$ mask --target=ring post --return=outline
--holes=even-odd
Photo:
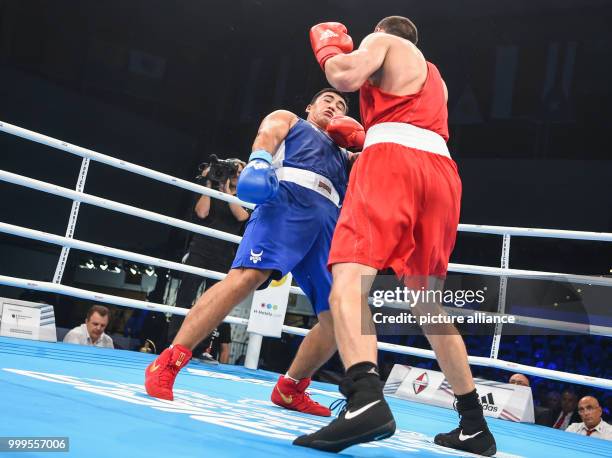
[[[508,277],[502,273],[500,277],[500,283],[498,303],[498,309],[497,313],[501,314],[505,313],[507,282]],[[502,323],[496,323],[494,331],[492,345],[490,354],[490,358],[497,359],[501,340],[502,327],[503,327]],[[508,234],[504,234],[502,244],[501,267],[503,269],[509,269],[510,241],[511,236]]]
[[[249,340],[246,353],[244,366],[248,369],[252,369],[256,370],[258,367],[259,357],[261,349],[263,336],[259,334],[251,332],[249,335]]]

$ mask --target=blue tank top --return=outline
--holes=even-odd
[[[275,167],[292,167],[312,171],[330,180],[338,193],[342,203],[346,192],[348,181],[348,155],[346,151],[336,145],[327,134],[308,121],[298,118],[297,122],[291,129],[275,155],[273,163]]]

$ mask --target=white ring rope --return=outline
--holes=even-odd
[[[449,272],[466,273],[493,276],[499,277],[504,276],[511,278],[521,278],[539,280],[546,280],[581,284],[585,284],[603,286],[612,286],[612,278],[600,276],[572,275],[572,274],[547,272],[515,269],[507,269],[496,267],[479,266],[453,263],[449,263],[448,268]]]
[[[21,288],[61,294],[88,300],[131,308],[186,316],[190,309],[154,303],[101,293],[54,283],[32,280],[0,275],[0,284]],[[247,325],[249,319],[229,316],[224,321],[232,324]]]
[[[458,231],[475,233],[501,235],[522,236],[530,237],[553,238],[612,242],[612,233],[585,231],[562,230],[552,229],[528,228],[481,225],[465,224],[459,224]]]
[[[235,197],[225,193],[218,191],[150,169],[131,163],[84,148],[13,125],[0,120],[0,131],[61,150],[81,157],[86,158],[117,168],[138,174],[165,183],[232,203],[236,203],[248,208],[254,208],[253,204],[244,202]]]
[[[227,194],[77,146],[0,121],[0,131],[42,144],[85,158],[93,160],[201,194],[250,208],[255,207]],[[241,237],[145,210],[0,170],[0,180],[101,207],[235,243],[240,243]],[[71,247],[173,269],[217,279],[224,278],[224,274],[125,251],[2,223],[0,231],[51,243],[65,247]],[[157,304],[98,293],[59,284],[11,277],[0,275],[0,284],[29,289],[59,293],[81,298],[128,307],[183,315],[187,314],[189,309]],[[475,274],[562,281],[608,286],[612,286],[612,279],[599,276],[590,276],[501,268],[450,263],[448,271]],[[611,242],[612,237],[609,233],[459,224],[458,231],[489,234],[572,239]],[[612,388],[612,380],[598,378],[533,367],[492,358],[468,356],[469,362],[476,365],[521,372],[527,374],[607,389]],[[387,351],[435,359],[434,351],[379,342],[378,348]],[[283,325],[283,332],[305,336],[310,330]],[[235,324],[248,325],[248,319],[227,316],[224,321]],[[292,292],[304,294],[298,288],[292,287]]]
[[[145,210],[88,194],[75,191],[69,189],[2,170],[0,170],[0,180],[8,182],[55,195],[68,198],[74,201],[88,204],[153,221],[183,229],[235,243],[240,243],[241,237],[168,216]]]
[[[71,154],[90,159],[117,168],[128,171],[188,190],[213,197],[249,208],[254,208],[253,204],[247,203],[227,194],[184,180],[106,155],[84,148],[38,133],[14,125],[0,120],[0,131],[61,150]],[[532,228],[525,228],[498,226],[464,224],[459,224],[458,231],[488,234],[554,238],[571,239],[612,242],[612,233]]]
[[[83,241],[56,235],[40,231],[0,222],[0,232],[67,247],[85,251],[140,263],[189,273],[217,280],[222,280],[227,274],[206,269],[149,256]],[[295,294],[306,295],[300,288],[291,286],[291,292]]]
[[[18,278],[0,275],[0,284],[41,291],[52,292],[109,304],[159,312],[186,315],[189,310],[185,308],[169,306],[162,304],[153,303],[104,294],[58,284]],[[506,361],[484,357],[468,356],[469,364],[521,372],[529,375],[540,376],[556,380],[607,389],[612,389],[612,380],[575,374],[528,366]],[[377,347],[381,350],[431,359],[435,359],[434,351],[379,342]],[[310,330],[283,325],[282,331],[291,334],[305,336]],[[229,316],[223,321],[233,324],[248,326],[248,319]]]

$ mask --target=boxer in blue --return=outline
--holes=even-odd
[[[145,385],[148,395],[164,399],[173,399],[172,387],[179,371],[191,359],[191,350],[223,320],[235,306],[256,289],[266,287],[272,279],[279,280],[290,271],[308,297],[318,316],[318,322],[304,339],[293,362],[286,375],[280,376],[270,398],[279,406],[316,415],[330,416],[329,409],[313,401],[305,391],[314,372],[332,356],[336,348],[328,300],[332,278],[326,267],[332,236],[348,181],[348,169],[352,156],[344,148],[361,149],[365,135],[362,125],[346,115],[348,104],[346,98],[334,89],[324,89],[316,94],[306,109],[308,115],[305,121],[289,111],[279,110],[268,115],[262,122],[254,142],[248,165],[242,172],[237,187],[238,197],[245,201],[258,204],[249,221],[231,269],[226,278],[205,292],[189,312],[173,343],[145,371]]]

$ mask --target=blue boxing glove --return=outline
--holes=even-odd
[[[274,197],[278,190],[279,186],[279,182],[272,164],[272,155],[264,150],[258,150],[251,153],[248,164],[241,173],[237,185],[237,194],[238,198],[246,202],[257,204],[261,204]]]

